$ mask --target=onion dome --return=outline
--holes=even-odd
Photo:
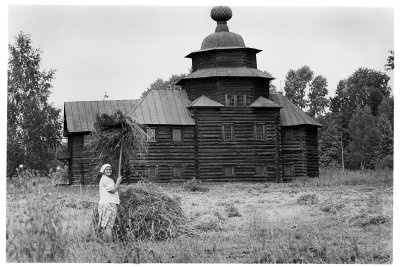
[[[215,32],[216,33],[211,34],[204,39],[201,46],[201,50],[213,48],[226,47],[246,47],[242,37],[238,34],[229,31],[229,29],[227,25],[227,21],[232,17],[232,11],[229,7],[225,6],[217,6],[212,9],[210,14],[211,18],[217,22],[217,26]]]

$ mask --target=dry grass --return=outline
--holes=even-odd
[[[196,237],[185,235],[159,242],[144,240],[116,241],[113,245],[104,244],[98,239],[90,226],[91,211],[89,205],[83,204],[98,200],[98,187],[83,188],[81,193],[80,187],[59,187],[54,203],[62,207],[61,217],[65,218],[59,239],[66,252],[45,261],[68,262],[116,262],[183,263],[392,263],[393,195],[392,174],[388,172],[365,172],[365,177],[360,173],[347,172],[344,174],[324,171],[319,179],[301,179],[289,184],[238,183],[202,184],[208,191],[189,191],[181,184],[160,185],[169,195],[179,197],[182,209],[187,219],[187,225],[196,230]],[[14,235],[14,244],[18,244],[19,253],[10,254],[11,243],[10,236],[15,229],[15,218],[22,210],[25,195],[21,195],[21,199],[14,201],[7,201],[7,261],[31,262],[35,259],[18,254],[27,249],[24,243],[17,242],[21,237]],[[315,196],[318,201],[312,205],[299,205],[297,200],[306,195]],[[235,211],[242,216],[229,216]],[[8,198],[16,192],[8,190]]]

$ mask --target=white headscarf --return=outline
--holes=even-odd
[[[111,165],[109,164],[104,164],[100,169],[100,173],[104,173],[104,172],[107,167],[111,167]]]

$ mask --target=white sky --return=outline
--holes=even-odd
[[[43,67],[57,69],[50,100],[61,109],[65,101],[102,100],[106,90],[111,99],[128,99],[139,98],[142,92],[159,77],[166,79],[172,75],[187,72],[192,62],[183,56],[200,49],[203,38],[214,32],[216,24],[208,15],[213,5],[229,5],[233,11],[233,17],[228,23],[230,30],[241,35],[244,39],[246,46],[264,50],[258,54],[258,69],[267,70],[276,77],[274,84],[279,88],[281,80],[283,89],[285,76],[289,69],[296,69],[304,65],[309,65],[316,75],[324,75],[328,81],[329,95],[333,96],[338,80],[349,77],[359,66],[384,71],[388,50],[394,49],[394,23],[398,32],[399,16],[394,17],[394,6],[399,12],[394,0],[369,1],[363,0],[272,0],[191,1],[169,0],[166,5],[162,0],[132,1],[56,0],[50,1],[7,0],[1,2],[0,15],[1,45],[0,54],[1,60],[0,71],[4,76],[0,79],[3,95],[0,99],[0,109],[2,125],[0,148],[0,158],[4,179],[6,175],[6,93],[7,81],[6,77],[8,51],[7,44],[13,41],[19,31],[31,34],[34,46],[43,49]],[[400,239],[399,232],[395,227],[393,233],[395,249]],[[0,257],[5,262],[5,243],[2,242]],[[398,209],[393,209],[395,218],[399,218]],[[400,262],[395,253],[394,265]],[[395,204],[399,204],[398,193],[395,197]],[[395,151],[398,151],[398,138],[395,143]],[[5,237],[5,227],[1,227],[1,232]],[[3,214],[5,214],[5,205],[1,205]],[[7,188],[2,186],[4,196]],[[395,127],[395,137],[397,133],[399,127]],[[395,167],[394,177],[398,176],[397,172]],[[394,73],[387,72],[392,78]],[[394,188],[398,181],[394,179]]]
[[[102,100],[106,91],[110,99],[129,99],[140,98],[142,92],[159,77],[167,80],[172,74],[186,73],[191,66],[191,60],[184,57],[189,53],[200,49],[201,43],[204,38],[215,31],[216,23],[208,16],[213,4],[192,6],[184,6],[184,1],[181,5],[171,6],[141,6],[137,5],[121,6],[89,6],[11,5],[8,9],[8,42],[13,43],[19,30],[30,34],[34,47],[43,49],[43,69],[57,69],[50,100],[61,109],[65,101]],[[378,6],[345,7],[335,6],[331,7],[255,6],[242,1],[240,5],[230,5],[234,15],[228,23],[230,31],[240,34],[244,39],[246,46],[264,50],[258,54],[258,69],[267,70],[277,79],[273,82],[278,88],[283,87],[286,74],[291,69],[297,69],[304,65],[309,65],[316,75],[323,75],[328,79],[329,96],[333,95],[339,80],[349,77],[358,67],[365,67],[383,71],[390,50],[394,50],[394,8]]]

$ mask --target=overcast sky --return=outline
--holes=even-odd
[[[80,6],[52,6],[48,5],[34,6],[21,5],[8,7],[8,42],[13,43],[19,31],[30,34],[34,47],[43,49],[43,69],[57,69],[50,100],[61,109],[64,102],[73,101],[102,100],[106,91],[110,99],[132,99],[139,98],[144,90],[159,77],[167,80],[172,74],[187,73],[191,65],[191,60],[184,57],[191,52],[199,50],[203,39],[215,31],[216,23],[209,16],[212,5],[204,6]],[[258,55],[258,69],[270,72],[277,79],[273,82],[278,88],[283,87],[286,74],[291,69],[297,69],[304,65],[309,65],[316,75],[322,75],[328,79],[329,96],[333,96],[339,80],[347,78],[359,67],[370,68],[384,72],[388,51],[394,49],[394,7],[290,7],[246,6],[244,1],[241,6],[230,6],[233,12],[233,17],[228,23],[230,31],[240,34],[244,39],[246,46],[263,50]],[[385,72],[392,77],[392,72]]]

